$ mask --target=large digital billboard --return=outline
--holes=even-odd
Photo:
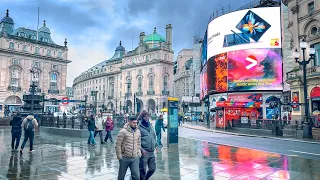
[[[257,8],[238,11],[221,16],[215,19],[209,23],[207,31],[207,61],[204,67],[207,77],[206,92],[210,93],[255,91],[278,90],[282,90],[282,66],[281,43],[281,36],[280,7],[266,7],[264,8]]]

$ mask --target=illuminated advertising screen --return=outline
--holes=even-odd
[[[206,31],[202,42],[201,49],[201,68],[202,70],[204,66],[205,66],[207,62],[207,31]]]
[[[211,21],[208,26],[207,33],[207,58],[206,67],[207,81],[207,92],[213,92],[215,93],[226,92],[263,91],[268,90],[283,90],[282,79],[282,66],[281,43],[281,28],[280,7],[266,7],[264,8],[257,8],[238,11],[221,16]]]

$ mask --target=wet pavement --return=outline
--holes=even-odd
[[[259,179],[271,179],[282,180],[287,179],[316,180],[320,180],[320,161],[311,159],[265,152],[244,148],[213,144],[207,141],[203,141],[180,137],[178,147],[163,148],[156,157],[157,167],[156,173],[150,179],[194,180],[199,179],[208,180],[213,179],[217,180],[224,179],[248,179],[252,180]],[[35,140],[35,154],[31,154],[27,153],[28,147],[28,142],[24,154],[12,153],[10,144],[11,138],[10,129],[2,129],[0,131],[0,179],[27,179],[31,180],[56,179],[68,179],[72,180],[81,179],[117,179],[117,173],[119,164],[115,156],[114,144],[110,143],[102,145],[98,144],[94,147],[88,147],[84,138],[68,138],[61,136],[55,136],[41,133],[41,137],[37,134]],[[128,170],[126,179],[130,179],[129,177],[130,171]]]

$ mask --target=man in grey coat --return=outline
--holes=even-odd
[[[142,180],[146,180],[150,178],[152,176],[156,169],[155,155],[154,152],[158,153],[158,147],[156,139],[155,131],[153,127],[149,121],[149,114],[145,111],[144,111],[140,114],[139,119],[139,128],[141,135],[141,148],[142,156],[140,159],[140,166],[139,164],[140,172],[140,179]],[[147,169],[147,165],[148,167],[148,172]]]

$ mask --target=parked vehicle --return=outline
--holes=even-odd
[[[66,117],[68,118],[75,117],[78,116],[69,112],[66,112]],[[54,117],[63,117],[63,112],[55,112],[54,115]]]

